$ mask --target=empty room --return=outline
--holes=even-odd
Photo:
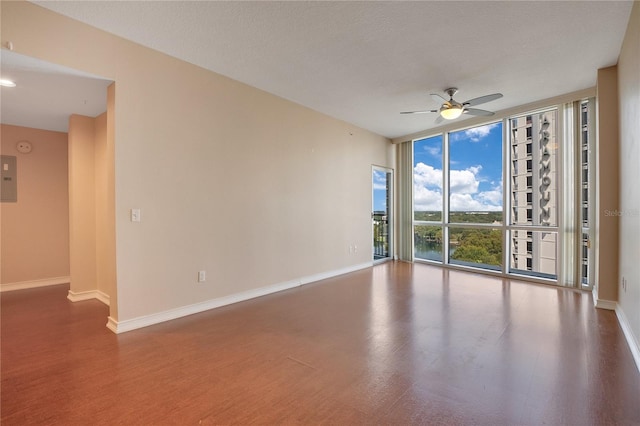
[[[226,424],[640,425],[640,50],[640,2],[636,1],[388,1],[101,1],[1,1],[0,6],[1,149],[0,260],[0,421],[3,425]]]

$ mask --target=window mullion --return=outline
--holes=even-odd
[[[502,272],[506,274],[509,269],[509,261],[511,257],[511,247],[510,234],[508,226],[511,222],[511,182],[512,150],[509,135],[511,131],[511,124],[509,118],[503,118],[503,134],[502,138],[503,148],[503,220],[502,227],[503,249],[503,259]]]
[[[450,262],[449,255],[450,251],[449,246],[449,226],[448,228],[450,214],[449,209],[450,196],[449,191],[450,182],[449,179],[449,172],[450,166],[449,162],[450,158],[449,153],[449,133],[445,132],[443,135],[442,154],[443,166],[442,168],[443,172],[443,181],[442,179],[443,186],[442,190],[443,204],[442,218],[443,254],[443,263],[447,264]]]

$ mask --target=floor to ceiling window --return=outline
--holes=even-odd
[[[591,224],[593,220],[593,214],[589,204],[593,202],[593,168],[589,166],[593,164],[592,135],[594,131],[594,114],[593,101],[585,100],[579,104],[579,148],[579,165],[580,169],[579,178],[579,185],[580,189],[579,196],[579,222],[582,232],[579,251],[580,261],[580,269],[579,274],[581,286],[587,288],[592,287],[593,283],[594,270],[593,253],[594,249],[592,244],[594,228]]]
[[[576,272],[583,286],[588,285],[590,260],[589,193],[589,142],[588,122],[593,103],[586,100],[565,106],[556,106],[515,115],[481,125],[432,135],[413,142],[413,259],[486,270],[550,281],[558,281],[563,235],[577,227],[581,232],[575,237],[576,247],[569,243],[576,254]],[[561,185],[576,185],[576,201],[582,208],[574,214],[569,207],[563,209]],[[580,152],[563,152],[563,142],[575,137],[576,144],[568,144],[568,151],[576,147]],[[575,120],[561,120],[561,114],[576,112]],[[576,219],[566,220],[563,210]],[[565,197],[572,197],[572,192],[566,191]],[[574,125],[577,129],[562,129]],[[565,160],[574,155],[575,161]]]
[[[425,260],[443,261],[443,229],[442,225],[443,211],[443,183],[444,179],[443,162],[443,139],[442,134],[434,137],[424,139],[414,142],[414,257]]]
[[[498,122],[414,141],[414,258],[500,270],[502,263],[503,186],[502,181],[502,122]]]
[[[503,222],[502,147],[502,122],[497,122],[454,132],[448,133],[449,151],[449,182],[448,190],[449,206],[449,224],[456,224],[448,228],[450,264],[472,266],[495,270],[501,270],[503,262],[503,249],[502,226]]]
[[[511,207],[508,231],[510,246],[509,272],[551,279],[557,279],[558,239],[558,157],[559,149],[558,124],[558,110],[555,108],[533,114],[518,115],[509,119],[510,173],[510,195]]]

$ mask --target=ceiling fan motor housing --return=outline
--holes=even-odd
[[[451,99],[452,99],[454,95],[458,92],[458,88],[449,88],[445,90],[445,93],[447,93]]]

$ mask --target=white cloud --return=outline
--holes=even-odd
[[[502,210],[502,186],[500,182],[489,191],[479,191],[481,166],[473,166],[463,170],[450,170],[450,210],[455,211],[491,211]],[[424,163],[418,163],[414,169],[414,206],[416,211],[442,210],[442,171]]]
[[[442,192],[439,190],[432,190],[427,188],[423,186],[414,185],[414,206],[415,210],[420,211],[427,211],[442,210]]]
[[[501,124],[499,123],[493,123],[482,126],[471,128],[461,132],[453,133],[453,140],[456,141],[464,139],[468,139],[472,142],[478,142],[482,139],[490,134],[491,130],[495,128]]]
[[[438,169],[420,162],[415,166],[414,171],[414,184],[419,186],[442,188],[442,170]]]
[[[425,147],[424,149],[431,155],[435,157],[441,157],[441,151],[440,147],[436,146],[432,146],[430,147]]]
[[[451,193],[450,208],[453,211],[498,211],[502,210],[503,193],[501,184],[491,190],[474,193]]]
[[[419,211],[442,210],[442,179],[443,177],[442,170],[420,162],[414,167],[414,208]]]
[[[478,192],[479,181],[476,176],[479,171],[479,167],[471,167],[465,170],[450,170],[450,192],[453,194],[472,194]]]
[[[501,208],[503,199],[503,194],[501,188],[497,188],[489,191],[480,192],[477,198],[482,201],[486,204],[495,206]]]
[[[473,198],[471,194],[465,194],[455,193],[451,194],[450,201],[450,211],[477,211],[484,210],[480,201]]]
[[[478,175],[481,170],[482,170],[482,166],[480,165],[476,165],[478,166],[471,166],[467,169],[470,171],[475,175]]]
[[[374,170],[373,175],[373,184],[374,190],[386,190],[386,175],[383,171]]]

